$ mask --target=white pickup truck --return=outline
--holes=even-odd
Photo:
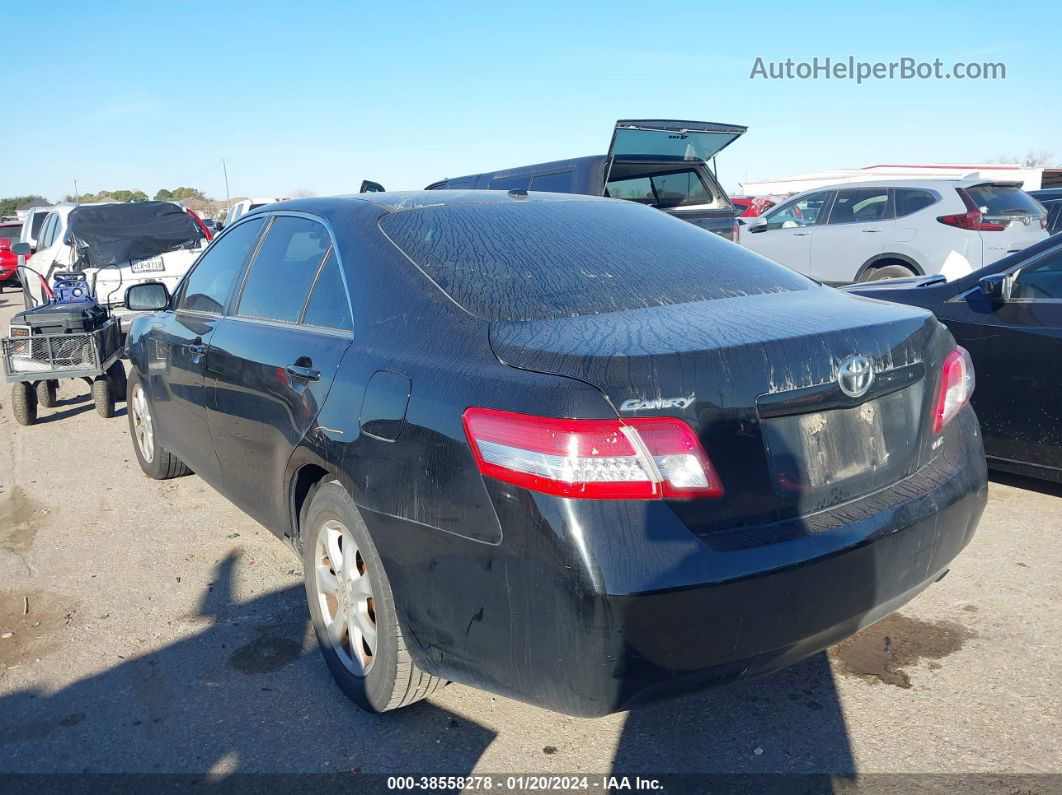
[[[172,292],[208,243],[201,229],[182,207],[172,202],[153,201],[147,202],[63,205],[52,208],[39,230],[36,251],[28,262],[22,281],[34,303],[43,303],[56,274],[66,272],[84,273],[99,303],[111,307],[125,325],[131,313],[124,309],[125,291],[134,284],[149,281],[161,281]]]

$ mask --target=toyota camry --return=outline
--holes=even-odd
[[[599,715],[686,690],[769,673],[823,649],[891,612],[945,574],[974,532],[986,500],[986,464],[976,419],[968,403],[975,383],[970,358],[926,310],[844,295],[656,209],[618,200],[520,191],[452,191],[305,199],[269,205],[226,227],[172,294],[164,284],[136,284],[126,295],[131,309],[146,311],[129,331],[129,421],[136,457],[147,476],[160,479],[195,473],[301,553],[311,620],[325,661],[342,690],[366,710],[405,707],[453,680],[575,715]]]

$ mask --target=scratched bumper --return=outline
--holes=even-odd
[[[432,536],[430,554],[414,536],[426,531],[384,516],[370,518],[399,602],[400,618],[413,659],[432,673],[573,715],[604,715],[641,702],[776,671],[815,653],[892,612],[942,575],[973,535],[987,499],[985,458],[973,412],[967,407],[946,434],[946,444],[935,461],[878,496],[802,519],[803,528],[768,526],[757,528],[764,543],[737,543],[722,536],[713,540],[693,536],[663,503],[590,502],[534,497],[501,503],[502,491],[494,497],[507,535],[500,546]]]

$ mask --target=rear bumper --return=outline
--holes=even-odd
[[[717,548],[690,533],[664,503],[605,503],[513,494],[498,486],[492,495],[506,536],[500,545],[477,544],[379,515],[366,515],[393,584],[409,649],[420,666],[432,673],[573,715],[601,716],[643,701],[772,672],[819,651],[897,609],[942,575],[972,536],[987,499],[986,466],[976,419],[968,407],[950,429],[936,462],[868,501],[875,509],[850,505],[832,510],[846,522],[808,521],[804,534],[786,532],[784,540],[741,548]]]

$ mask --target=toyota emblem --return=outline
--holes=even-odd
[[[841,390],[849,397],[858,398],[866,394],[874,379],[873,365],[870,359],[864,355],[852,355],[842,361],[838,370],[837,380]]]

